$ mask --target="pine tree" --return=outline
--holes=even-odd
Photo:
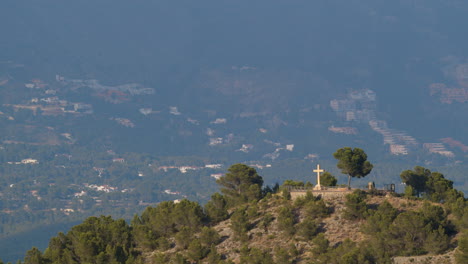
[[[458,242],[458,247],[455,253],[455,257],[457,264],[464,264],[468,263],[468,232],[466,229],[464,233],[462,236],[461,236]]]

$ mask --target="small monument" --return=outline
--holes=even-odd
[[[318,163],[317,167],[318,168],[312,171],[317,173],[317,184],[314,188],[314,190],[321,190],[323,189],[320,183],[320,173],[325,171],[322,169],[320,169],[320,165]]]

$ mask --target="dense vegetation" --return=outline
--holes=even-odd
[[[184,174],[176,170],[154,172],[148,164],[167,166],[172,164],[201,166],[200,159],[212,163],[274,163],[272,167],[261,171],[265,183],[272,184],[293,176],[295,180],[307,181],[310,177],[310,157],[328,169],[328,153],[346,144],[368,147],[374,167],[366,180],[382,184],[399,183],[399,173],[417,163],[445,173],[457,188],[466,192],[468,126],[467,77],[468,37],[457,29],[468,22],[468,2],[459,0],[393,1],[358,0],[306,1],[263,0],[259,1],[166,1],[87,0],[72,1],[43,0],[39,1],[0,1],[0,27],[4,37],[0,43],[0,203],[0,244],[16,234],[49,224],[84,220],[87,216],[103,214],[129,219],[147,206],[183,197],[205,204],[216,189],[214,180],[208,175],[222,171],[191,171]],[[56,79],[56,73],[68,79],[95,80],[111,89],[106,90],[64,84]],[[119,90],[119,85],[136,82],[155,89],[154,95],[141,95]],[[407,155],[394,156],[388,152],[408,136],[414,137]],[[377,97],[376,102],[358,102],[348,97],[363,89],[371,89]],[[393,135],[390,141],[370,127],[366,117],[378,120],[385,130]],[[456,157],[424,148],[424,143],[440,143]],[[118,191],[106,193],[85,187],[84,183],[117,187]],[[39,159],[38,165],[8,164],[27,158]],[[112,150],[127,163],[112,163],[108,150]],[[425,188],[413,191],[424,200],[430,192]],[[93,114],[79,112],[81,104],[92,106]],[[331,101],[346,106],[338,112],[332,110]],[[122,118],[131,121],[135,127],[118,124]],[[210,139],[222,139],[222,144],[211,146]],[[367,183],[353,179],[354,188]],[[170,113],[170,107],[178,107],[177,114]],[[294,144],[293,151],[286,150],[286,144]],[[5,249],[0,246],[0,255],[6,256]],[[245,143],[250,153],[240,150]],[[444,94],[454,96],[444,102]],[[216,124],[218,120],[225,120],[226,124]],[[102,174],[92,168],[105,169]],[[74,196],[87,191],[87,196]],[[60,154],[72,155],[71,160]]]
[[[451,188],[434,188],[430,196],[419,198],[407,193],[407,198],[397,198],[398,194],[384,196],[382,192],[357,190],[342,199],[322,199],[309,192],[303,197],[292,200],[286,185],[305,185],[289,180],[281,187],[263,187],[263,181],[254,168],[241,164],[235,164],[230,167],[227,174],[218,180],[222,193],[215,193],[205,206],[185,199],[179,202],[163,202],[154,207],[149,207],[140,215],[135,215],[130,224],[107,216],[91,217],[73,228],[66,234],[61,233],[50,240],[48,248],[43,252],[34,247],[26,253],[23,264],[70,263],[277,263],[390,263],[393,256],[412,256],[424,254],[440,254],[453,250],[458,245],[454,256],[460,264],[468,258],[467,241],[468,215],[468,203],[461,193]],[[341,228],[354,225],[353,234],[363,234],[359,239],[332,235],[334,224],[342,224]],[[449,197],[453,198],[433,201],[431,197]]]

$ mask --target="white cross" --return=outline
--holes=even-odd
[[[320,173],[325,171],[322,169],[320,169],[320,165],[318,163],[317,167],[318,168],[312,171],[317,173],[317,186],[319,189],[321,185],[320,182]]]

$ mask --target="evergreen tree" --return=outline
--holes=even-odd
[[[188,247],[187,252],[187,257],[191,260],[195,262],[197,262],[205,257],[209,252],[209,248],[207,248],[201,245],[201,243],[197,240],[196,239],[192,241]]]
[[[220,241],[220,236],[216,230],[212,228],[208,227],[203,227],[201,232],[199,238],[201,244],[206,247],[210,247],[213,245],[217,245]]]
[[[441,226],[439,226],[439,228],[435,230],[430,231],[424,243],[424,249],[428,252],[434,254],[440,254],[447,250],[448,249],[450,244],[450,240],[448,236],[445,232],[445,229]]]
[[[123,219],[114,220],[110,217],[102,216],[100,217],[91,217],[85,220],[82,224],[75,226],[65,235],[61,234],[50,242],[49,249],[45,252],[44,257],[54,263],[65,263],[69,264],[74,263],[126,263],[128,259],[135,258],[138,254],[134,248],[134,244],[130,228]]]
[[[291,261],[291,257],[287,249],[281,247],[277,247],[275,250],[275,255],[274,255],[276,263],[283,263],[287,264],[288,263],[292,263]]]
[[[45,264],[46,262],[46,261],[43,257],[41,252],[35,247],[32,248],[32,249],[27,252],[24,260],[24,264]]]
[[[358,148],[353,148],[345,147],[338,150],[333,154],[334,158],[338,160],[337,166],[343,174],[348,174],[348,188],[350,188],[351,177],[359,178],[364,177],[370,173],[373,167],[373,166],[367,159],[367,155],[362,149]]]
[[[436,202],[442,203],[446,201],[447,201],[450,196],[450,192],[453,188],[453,181],[452,181],[445,179],[443,174],[437,172],[433,172],[428,178],[427,182],[426,183],[426,193],[428,197],[431,201]]]
[[[353,193],[346,195],[345,200],[346,198],[345,204],[346,208],[343,212],[344,219],[345,218],[349,220],[355,220],[364,219],[366,216],[367,209],[367,205],[365,201],[366,196],[365,192],[364,192],[360,190],[355,190]]]
[[[457,264],[464,264],[468,263],[468,233],[465,229],[465,233],[463,233],[458,242],[458,246],[456,251],[455,253],[455,257]]]
[[[337,182],[337,180],[335,176],[334,176],[329,172],[324,172],[320,177],[320,179],[321,185],[326,186],[336,186]]]
[[[290,206],[287,205],[282,207],[279,210],[277,221],[278,221],[278,226],[279,230],[283,231],[286,235],[291,236],[295,233],[295,226],[294,228],[295,221],[295,217]]]
[[[155,252],[153,255],[153,262],[156,264],[165,264],[169,263],[169,257],[168,255],[161,252]]]
[[[186,227],[190,229],[194,232],[199,230],[201,228],[206,217],[201,206],[197,202],[193,202],[186,199],[184,199],[178,203],[174,206],[172,214],[171,214],[175,228],[179,229],[183,227]]]
[[[322,233],[320,233],[311,241],[313,242],[313,246],[311,250],[312,253],[316,256],[323,255],[327,253],[329,249],[329,240],[324,237],[326,236]]]
[[[312,239],[318,232],[318,226],[315,221],[309,218],[307,218],[302,221],[302,222],[298,224],[297,229],[297,235],[299,235],[303,240],[308,241]]]
[[[272,255],[268,252],[257,248],[251,247],[253,248],[249,248],[245,246],[241,249],[240,256],[240,263],[247,264],[272,264],[274,263]]]
[[[207,255],[206,260],[205,260],[207,264],[218,264],[220,263],[222,258],[220,254],[218,252],[215,245],[212,244],[210,248],[209,254]]]
[[[190,243],[193,239],[192,234],[193,236],[193,230],[187,227],[182,227],[179,232],[175,234],[174,239],[175,237],[176,244],[178,248],[183,249],[187,249]]]
[[[234,236],[235,239],[238,240],[243,241],[247,241],[248,237],[247,233],[249,229],[249,224],[248,219],[245,212],[245,208],[238,208],[233,214],[230,219],[231,219],[231,228],[233,232]]]
[[[379,205],[378,209],[374,212],[371,211],[371,215],[367,218],[367,222],[364,226],[363,231],[368,234],[375,234],[381,232],[386,232],[391,224],[397,216],[398,212],[389,202],[385,200],[384,202]]]
[[[228,169],[228,173],[224,176],[218,179],[217,183],[222,186],[221,191],[226,197],[230,205],[234,205],[241,204],[248,201],[257,200],[261,198],[262,192],[263,178],[257,174],[257,171],[253,168],[243,164],[234,164]]]
[[[268,226],[269,228],[270,223],[274,221],[274,218],[272,214],[270,213],[265,213],[260,223],[260,225],[264,230],[266,233],[268,230]]]
[[[393,252],[389,253],[392,255],[400,254],[406,256],[414,255],[418,255],[424,253],[423,246],[426,239],[427,235],[426,223],[424,217],[419,213],[411,211],[407,211],[398,215],[395,220],[392,224],[389,230],[390,236],[392,237],[385,241],[387,243],[393,248]]]
[[[304,204],[303,209],[305,216],[314,219],[327,217],[329,215],[330,211],[323,200],[319,200],[313,201],[313,200]]]
[[[205,205],[205,211],[211,223],[215,224],[228,218],[227,203],[227,202],[223,195],[219,194],[220,193],[216,193],[211,196],[211,200]]]

